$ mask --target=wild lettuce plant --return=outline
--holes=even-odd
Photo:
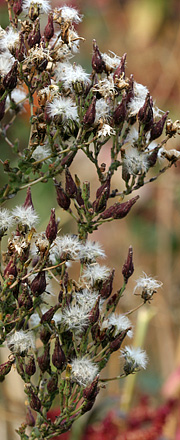
[[[0,30],[0,135],[16,156],[16,167],[8,159],[0,162],[8,181],[0,191],[0,239],[9,234],[7,249],[2,255],[1,262],[0,307],[1,312],[0,329],[1,346],[6,344],[10,352],[7,361],[0,366],[0,377],[2,381],[14,365],[25,384],[25,391],[28,401],[26,420],[17,431],[22,440],[50,439],[70,429],[74,421],[91,409],[100,390],[106,380],[101,378],[101,372],[113,352],[119,350],[124,340],[133,336],[132,325],[128,316],[132,310],[123,315],[116,312],[119,301],[134,270],[133,259],[133,250],[130,245],[122,270],[121,288],[113,292],[114,270],[98,262],[106,256],[100,244],[89,239],[89,235],[105,223],[124,218],[138,200],[138,195],[127,199],[126,196],[155,179],[179,160],[180,152],[168,149],[167,142],[180,131],[179,121],[172,122],[168,117],[168,112],[161,111],[155,104],[147,88],[126,75],[126,54],[117,57],[113,52],[101,53],[97,43],[93,39],[92,72],[88,73],[74,61],[82,39],[75,30],[83,18],[77,10],[68,6],[58,7],[52,10],[48,0],[8,0],[9,26]],[[58,231],[58,221],[53,208],[49,214],[50,219],[45,231],[37,232],[38,215],[35,211],[31,196],[31,185],[45,184],[49,179],[53,179],[58,205],[72,216],[77,226],[77,235],[67,234]],[[80,149],[95,168],[99,181],[94,201],[91,197],[89,180],[81,182],[79,168],[73,177],[70,167]],[[146,367],[148,357],[144,351],[126,346],[120,350],[120,355],[124,360],[124,367],[119,379]],[[29,141],[22,149],[9,131],[17,116],[28,103],[30,108]],[[142,300],[138,307],[150,301],[161,285],[159,281],[144,274],[137,282],[134,293],[140,296]],[[9,211],[5,206],[7,199],[15,197],[19,190],[27,190],[24,204]],[[60,414],[53,423],[47,414],[56,399],[60,409]],[[108,148],[111,156],[110,166],[100,162],[99,156],[102,148]],[[70,279],[69,265],[79,261],[79,279]],[[119,189],[112,188],[112,176],[117,172],[119,176]],[[52,290],[51,279],[57,284],[55,304],[51,302]],[[42,29],[41,14],[48,14],[46,26]]]

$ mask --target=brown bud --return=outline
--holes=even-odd
[[[41,356],[37,357],[38,364],[41,371],[44,373],[47,371],[50,371],[50,348],[48,343],[44,348],[44,352]]]
[[[126,115],[126,97],[125,94],[122,98],[121,103],[118,105],[113,114],[113,118],[114,124],[118,126],[125,121]]]
[[[133,273],[134,272],[133,255],[133,251],[132,246],[130,246],[128,251],[128,255],[126,260],[124,264],[122,269],[122,273],[124,277],[125,283],[129,282],[128,281],[128,280]]]
[[[18,16],[22,11],[22,0],[15,0],[13,4],[13,10],[14,14]]]
[[[30,406],[33,410],[38,411],[40,411],[41,407],[41,402],[37,395],[33,392],[32,393],[30,399]]]
[[[57,337],[56,337],[54,350],[52,356],[52,362],[54,366],[58,369],[62,370],[66,361],[65,355],[59,342],[59,338]]]
[[[108,188],[105,188],[101,193],[99,197],[93,202],[93,206],[94,212],[99,213],[101,213],[106,208],[108,197]]]
[[[91,400],[95,399],[100,389],[98,386],[98,382],[99,378],[97,375],[93,381],[90,386],[86,387],[83,391],[83,397],[86,399],[91,401]]]
[[[24,38],[24,36],[22,32],[20,32],[19,37],[19,42],[17,46],[16,44],[15,51],[15,56],[18,61],[21,62],[24,60],[27,55],[27,49],[25,45]]]
[[[40,23],[39,18],[37,18],[33,26],[33,28],[31,32],[29,34],[28,39],[27,41],[30,48],[31,48],[37,44],[39,44],[41,39],[40,28]]]
[[[57,235],[57,224],[55,216],[55,209],[51,209],[51,214],[49,222],[46,229],[46,236],[50,243],[52,243],[55,239]]]
[[[2,120],[4,116],[5,111],[6,99],[5,97],[1,102],[0,100],[0,120]]]
[[[151,129],[150,136],[150,142],[156,139],[161,136],[167,117],[169,113],[168,110],[160,119],[158,122],[153,124]]]
[[[92,62],[92,66],[93,70],[97,73],[102,73],[105,69],[105,64],[102,57],[95,39],[93,41],[93,51]]]
[[[88,108],[83,118],[83,124],[87,126],[90,126],[94,123],[96,114],[96,97],[94,96],[91,103]]]
[[[31,427],[35,426],[35,420],[29,407],[27,407],[26,420],[27,425]]]
[[[158,155],[159,148],[157,146],[156,149],[155,147],[149,155],[148,153],[147,159],[149,167],[153,167],[156,163]]]
[[[5,376],[10,372],[12,365],[14,361],[14,357],[13,360],[9,360],[6,362],[0,365],[0,380],[1,382],[4,377]]]
[[[111,175],[109,174],[104,183],[97,189],[96,194],[96,198],[97,198],[101,195],[105,188],[106,190],[107,188],[107,195],[109,199],[110,191],[110,185]]]
[[[47,25],[46,25],[44,30],[44,34],[46,41],[48,41],[53,37],[54,33],[53,16],[53,15],[51,12],[48,16],[48,21]]]
[[[47,389],[49,393],[55,393],[53,392],[57,391],[58,387],[58,374],[56,373],[54,373],[49,380],[47,384]]]
[[[17,83],[17,77],[18,63],[19,62],[15,61],[12,67],[8,73],[5,76],[3,80],[3,85],[8,92],[10,92],[16,87]]]
[[[119,219],[123,218],[127,215],[131,208],[136,202],[139,198],[139,196],[137,196],[124,203],[117,203],[113,205],[106,210],[101,214],[101,218],[106,219],[110,218]]]
[[[115,270],[113,269],[111,272],[111,273],[108,278],[109,279],[106,279],[103,283],[99,293],[100,293],[100,294],[103,299],[107,299],[111,294],[112,292],[113,282]]]
[[[55,180],[57,179],[54,179],[55,185],[57,196],[57,201],[59,206],[65,210],[68,210],[70,206],[71,201],[69,197],[66,194],[61,186],[62,185]]]
[[[51,336],[51,334],[47,328],[46,329],[44,325],[40,331],[40,338],[43,343],[43,344],[47,344],[47,343],[49,340]]]
[[[31,188],[29,187],[28,187],[25,201],[23,205],[24,208],[26,209],[30,207],[34,210],[34,206],[32,200],[31,192]]]
[[[121,58],[120,63],[115,72],[114,73],[113,78],[115,82],[116,78],[118,78],[118,79],[122,77],[122,75],[124,79],[125,75],[125,66],[126,58],[127,54],[125,53]]]
[[[70,198],[72,198],[76,196],[77,191],[77,187],[74,181],[68,168],[66,168],[65,171],[65,189],[66,195]]]
[[[149,93],[147,93],[147,94],[144,105],[141,107],[138,113],[138,119],[141,124],[143,124],[145,132],[146,131],[147,131],[152,127],[153,121],[153,107],[152,98],[151,98]]]
[[[16,369],[18,373],[22,378],[25,382],[25,377],[24,362],[24,358],[21,356],[17,355],[16,358]]]
[[[111,341],[110,344],[109,348],[111,353],[118,350],[120,348],[123,341],[126,336],[128,331],[131,330],[131,327],[121,332],[118,336],[114,338],[115,339]]]
[[[4,276],[5,278],[9,278],[9,276],[13,276],[15,279],[17,276],[17,268],[12,259],[11,259],[7,265],[4,271]]]
[[[75,151],[71,151],[64,157],[63,158],[61,161],[61,166],[63,166],[64,168],[65,164],[68,168],[70,166],[77,152],[76,149]]]
[[[30,288],[31,286],[31,291],[33,295],[33,296],[37,297],[43,293],[45,291],[46,287],[46,282],[45,271],[40,271],[42,272],[39,272],[32,282]]]
[[[33,355],[30,355],[28,359],[28,361],[26,365],[25,366],[25,371],[27,375],[31,377],[31,376],[35,374],[36,370],[36,367],[34,357]]]
[[[22,307],[26,310],[32,309],[33,303],[31,296],[30,296],[27,284],[26,284],[22,286],[22,290],[23,291],[19,292],[18,299],[18,303],[20,308]]]
[[[87,400],[82,409],[81,412],[83,414],[91,410],[95,402],[96,396],[95,398],[91,400]]]
[[[89,314],[89,320],[91,324],[95,324],[98,320],[99,316],[99,308],[100,296],[99,296],[95,304],[91,310]]]
[[[41,319],[40,323],[41,321],[41,325],[42,324],[46,322],[50,322],[52,319],[54,314],[57,309],[57,306],[54,306],[52,307],[46,312],[42,315]]]

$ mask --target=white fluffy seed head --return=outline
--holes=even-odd
[[[98,368],[96,364],[95,364],[90,360],[86,358],[78,358],[71,361],[71,379],[73,382],[77,382],[78,384],[83,386],[85,387],[93,382],[98,373]]]
[[[61,16],[64,22],[70,23],[71,24],[73,23],[78,24],[82,21],[83,15],[80,15],[76,9],[72,7],[66,6],[66,5],[57,9],[61,12]]]
[[[139,111],[142,106],[143,108],[148,91],[147,87],[143,86],[143,85],[136,82],[134,82],[134,97],[133,97],[128,105],[129,113],[130,116],[136,116]]]
[[[75,304],[63,309],[61,322],[65,327],[68,330],[74,331],[77,334],[81,333],[86,327],[88,325],[89,315],[90,312],[88,304],[83,303],[83,308],[81,305]]]
[[[39,7],[41,12],[47,13],[49,12],[51,8],[50,3],[48,0],[24,0],[23,3],[23,10],[27,12],[31,6],[36,5]]]
[[[33,207],[26,207],[26,208],[22,206],[16,206],[12,211],[12,215],[15,221],[17,221],[17,223],[21,223],[22,225],[26,225],[30,228],[34,227],[37,223],[39,219],[39,218],[37,214],[34,209],[31,208]]]
[[[139,348],[137,348],[126,346],[125,348],[121,350],[121,357],[123,357],[128,368],[128,363],[130,366],[132,372],[132,370],[135,371],[141,369],[146,369],[147,364],[148,362],[148,358],[146,352],[138,347]]]
[[[9,229],[12,225],[13,225],[14,221],[13,217],[8,209],[4,208],[1,208],[0,211],[0,229],[5,230]]]
[[[32,157],[36,160],[34,161],[45,160],[47,161],[46,158],[51,155],[51,151],[49,147],[46,145],[38,145],[34,151],[33,152]]]
[[[6,51],[1,53],[0,60],[0,76],[5,76],[11,69],[15,61],[15,59],[10,53],[7,49]],[[1,46],[1,39],[0,41],[0,48]]]
[[[10,27],[9,28],[1,37],[0,40],[0,48],[3,52],[4,50],[9,51],[7,50],[11,51],[15,46],[18,43],[19,39],[19,32]]]
[[[149,297],[149,300],[157,290],[158,288],[162,287],[163,283],[149,276],[145,273],[143,271],[143,276],[139,278],[136,280],[136,284],[134,289],[134,293],[136,293],[137,290],[141,290],[143,296],[144,293],[145,294]]]
[[[99,281],[103,281],[107,279],[109,276],[111,272],[111,271],[108,267],[99,265],[98,263],[93,263],[95,264],[87,265],[83,272],[82,278],[92,285]]]
[[[123,158],[123,165],[127,173],[131,175],[135,175],[142,174],[147,172],[149,167],[148,161],[148,157],[147,153],[140,151],[139,151],[134,147],[129,147],[125,149],[125,154]]]
[[[54,264],[56,261],[64,259],[65,260],[78,260],[79,258],[79,254],[81,250],[82,245],[77,236],[76,236],[68,234],[63,236],[62,236],[55,239],[53,243],[53,246],[50,251],[50,261]]]
[[[105,253],[101,246],[98,242],[93,242],[89,240],[87,240],[82,246],[80,250],[79,257],[82,261],[83,260],[91,262],[95,262],[97,258],[105,258]]]
[[[102,324],[102,330],[110,327],[114,327],[114,336],[116,336],[121,332],[126,330],[131,327],[132,327],[131,321],[126,316],[121,314],[119,315],[112,313]],[[132,339],[133,333],[132,329],[127,332],[127,336]]]
[[[10,350],[14,353],[18,353],[27,352],[29,348],[35,349],[35,337],[33,332],[29,330],[27,331],[19,330],[21,331],[16,331],[12,334],[7,337],[7,345]]]
[[[57,97],[59,98],[55,98],[51,103],[50,101],[47,105],[47,111],[51,117],[53,117],[57,115],[61,116],[63,121],[72,120],[78,120],[78,115],[77,108],[75,104],[71,98],[69,97],[63,98],[65,97]]]

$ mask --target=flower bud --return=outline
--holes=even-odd
[[[4,376],[6,376],[10,371],[15,358],[12,359],[14,360],[9,360],[6,362],[0,365],[0,380],[1,382],[4,378]]]
[[[86,387],[83,391],[83,397],[89,401],[90,401],[96,398],[97,395],[100,389],[98,386],[98,382],[99,378],[97,375],[93,381],[90,386]]]
[[[147,93],[147,94],[144,105],[141,107],[138,113],[138,119],[140,123],[144,126],[144,130],[147,131],[152,127],[153,121],[153,109],[152,98],[151,98],[149,93]]]
[[[30,399],[30,406],[33,410],[38,411],[40,411],[41,407],[41,402],[37,395],[34,393],[32,393]]]
[[[99,315],[99,308],[100,296],[99,296],[95,304],[91,310],[89,314],[89,320],[92,325],[96,323],[98,321]]]
[[[8,276],[13,276],[11,277],[16,278],[17,276],[17,268],[13,261],[13,259],[10,259],[10,260],[6,267],[4,271],[4,276],[6,279],[10,277]]]
[[[66,168],[65,171],[65,191],[68,197],[71,198],[75,197],[75,196],[77,192],[77,188],[75,183],[68,168]]]
[[[46,312],[42,315],[41,319],[40,323],[41,321],[41,325],[42,324],[46,322],[50,322],[52,320],[53,316],[57,309],[57,306],[54,306],[52,307]]]
[[[83,407],[81,411],[81,414],[85,414],[87,412],[91,410],[95,402],[95,400],[96,396],[95,398],[91,400],[87,400]]]
[[[25,366],[25,371],[27,375],[31,377],[31,376],[35,374],[36,370],[36,367],[34,357],[33,355],[30,355],[28,359],[28,361],[26,365]]]
[[[5,111],[6,99],[5,97],[1,102],[0,100],[0,121],[3,119]]]
[[[24,362],[24,358],[21,356],[17,355],[16,358],[16,369],[18,373],[22,378],[25,382],[25,377]]]
[[[50,352],[49,354],[50,348],[48,343],[44,348],[44,352],[41,356],[37,357],[37,361],[40,369],[44,374],[46,371],[50,371]]]
[[[26,420],[27,425],[31,427],[35,426],[35,420],[29,407],[27,407]]]
[[[153,167],[156,163],[158,157],[158,153],[159,149],[157,146],[156,148],[154,148],[152,152],[149,154],[148,155],[147,159],[148,165],[149,167]]]
[[[54,366],[58,369],[62,370],[66,361],[65,355],[63,351],[59,342],[59,338],[57,337],[56,337],[54,350],[52,356],[52,362]]]
[[[131,327],[123,331],[116,337],[115,338],[115,339],[110,342],[110,346],[109,347],[111,353],[118,350],[121,346],[121,345],[129,330],[131,330]]]
[[[127,215],[131,208],[136,202],[139,198],[139,196],[137,196],[124,203],[116,203],[110,207],[101,214],[101,218],[106,219],[110,218],[119,219],[123,218]]]
[[[119,65],[115,71],[113,77],[115,83],[116,83],[116,79],[118,79],[122,77],[122,75],[124,79],[125,75],[125,66],[126,58],[127,54],[125,53],[121,58],[120,64]]]
[[[20,14],[22,11],[22,0],[15,0],[13,4],[13,11],[16,16],[20,15]]]
[[[107,195],[109,199],[110,191],[110,185],[111,175],[109,174],[104,183],[97,189],[96,194],[96,198],[97,198],[101,195],[105,188],[106,190],[107,188]]]
[[[33,26],[33,28],[31,32],[29,34],[28,39],[27,41],[30,48],[31,48],[37,44],[39,44],[41,39],[40,28],[40,23],[39,18],[37,18]]]
[[[53,392],[57,391],[58,387],[58,374],[56,373],[54,373],[49,380],[47,384],[47,389],[49,393],[55,393]]]
[[[55,216],[55,209],[51,209],[51,214],[50,219],[48,225],[46,229],[46,236],[50,243],[52,243],[55,239],[57,235],[57,224]]]
[[[18,304],[20,308],[22,307],[26,310],[32,309],[33,303],[31,296],[30,296],[27,284],[23,284],[25,285],[22,285],[22,290],[23,291],[19,292],[18,299]]]
[[[113,114],[113,120],[115,125],[118,126],[125,121],[126,115],[126,98],[125,94],[122,98],[121,102],[115,110]]]
[[[76,150],[72,151],[71,151],[64,157],[63,158],[61,161],[61,166],[63,166],[64,168],[65,164],[68,168],[70,166],[77,152]]]
[[[40,336],[39,334],[41,341],[44,343],[42,344],[47,344],[47,343],[49,340],[51,336],[51,334],[48,329],[47,329],[44,325],[40,331]]]
[[[66,194],[61,186],[60,182],[59,184],[54,178],[55,185],[57,196],[57,201],[59,206],[65,210],[68,210],[70,206],[71,201],[69,197]]]
[[[122,275],[123,273],[125,283],[127,284],[128,280],[133,273],[134,272],[133,255],[133,251],[132,246],[130,246],[128,251],[128,255],[126,260],[123,266],[122,271]]]
[[[113,286],[113,282],[115,270],[113,269],[110,275],[109,276],[103,283],[99,293],[100,293],[101,297],[101,298],[106,299],[111,295]]]
[[[150,142],[156,139],[161,136],[161,135],[163,131],[164,126],[169,112],[167,111],[160,119],[158,122],[153,124],[151,129],[150,136]]]
[[[31,188],[29,187],[28,187],[25,201],[23,205],[24,208],[26,209],[30,207],[34,210],[34,206],[32,200],[31,192]]]
[[[24,36],[22,32],[20,32],[19,35],[19,43],[16,45],[15,50],[15,56],[18,61],[21,62],[24,60],[27,55],[27,48],[26,48],[24,40]]]
[[[46,287],[46,282],[45,271],[40,271],[42,272],[39,272],[32,282],[30,288],[31,286],[31,291],[33,295],[33,296],[37,297],[43,293],[45,291]]]
[[[44,32],[44,36],[46,40],[47,41],[51,41],[49,40],[53,37],[54,33],[53,16],[53,15],[51,12],[48,16],[48,22],[46,26],[45,27]]]
[[[95,120],[96,112],[96,97],[94,96],[91,103],[88,108],[83,118],[83,124],[87,126],[92,126]]]
[[[17,77],[18,63],[19,62],[15,61],[12,67],[8,73],[5,76],[3,80],[3,85],[8,92],[10,92],[16,87],[17,83]]]
[[[93,206],[94,212],[99,213],[101,213],[106,208],[108,197],[108,188],[105,188],[101,193],[99,197],[93,202]]]
[[[93,43],[93,51],[92,62],[92,66],[93,70],[97,73],[102,73],[105,69],[105,62],[103,60],[102,56],[96,43],[96,41],[94,38]]]

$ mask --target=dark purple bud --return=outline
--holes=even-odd
[[[4,377],[5,376],[10,372],[12,365],[14,361],[14,357],[12,361],[10,360],[9,360],[6,362],[0,365],[0,380],[1,382]]]
[[[83,118],[83,124],[87,126],[89,126],[93,125],[94,121],[95,121],[96,111],[96,97],[94,96],[91,103],[88,108]]]
[[[40,271],[42,272],[39,272],[32,282],[30,288],[31,286],[31,291],[33,295],[33,296],[37,297],[43,293],[45,291],[46,287],[46,282],[45,271]]]
[[[99,213],[101,213],[106,208],[108,197],[108,190],[109,189],[105,188],[100,195],[93,203],[93,208],[94,212]]]
[[[126,58],[127,54],[125,53],[121,58],[120,64],[119,65],[114,73],[113,78],[116,83],[116,79],[118,79],[122,77],[122,74],[124,79],[125,75],[125,68]]]
[[[35,426],[35,420],[29,407],[27,407],[26,420],[27,425],[31,427]]]
[[[51,214],[50,219],[48,225],[46,229],[46,236],[50,243],[52,243],[55,239],[57,235],[57,224],[55,216],[55,209],[51,209]]]
[[[13,276],[15,279],[17,276],[17,268],[12,259],[11,259],[7,265],[4,271],[4,276],[5,278],[9,278],[9,276]]]
[[[169,113],[168,110],[160,119],[157,123],[153,123],[150,134],[150,142],[156,139],[161,136],[167,117]]]
[[[134,271],[133,256],[133,250],[132,246],[130,246],[128,251],[128,255],[126,260],[124,264],[122,269],[122,273],[124,277],[125,283],[127,283],[129,278],[130,278]]]
[[[95,399],[100,389],[98,386],[98,382],[99,378],[97,375],[93,381],[90,386],[86,387],[83,391],[83,397],[88,400],[92,400]]]
[[[44,32],[44,36],[46,40],[47,41],[48,41],[53,37],[54,33],[53,16],[53,15],[51,12],[48,16],[48,22],[46,26],[45,27]]]
[[[68,197],[61,186],[62,185],[55,180],[57,179],[54,179],[56,192],[57,194],[57,201],[59,206],[65,210],[68,210],[71,202],[70,198]]]
[[[15,61],[12,67],[8,73],[5,76],[3,80],[3,85],[8,92],[10,92],[16,87],[17,83],[17,77],[18,63],[19,62]]]
[[[104,62],[98,46],[95,39],[93,41],[93,51],[92,62],[92,66],[93,70],[97,73],[103,73],[101,72],[105,71],[105,62]]]
[[[41,341],[44,343],[42,344],[47,344],[47,343],[49,340],[51,336],[51,334],[49,330],[43,326],[43,327],[40,331],[40,336],[39,334]]]
[[[77,152],[76,150],[74,151],[69,152],[64,158],[63,156],[63,159],[61,161],[61,166],[63,166],[64,168],[65,164],[68,168],[70,166]]]
[[[31,377],[31,376],[35,374],[36,370],[36,367],[34,357],[33,355],[30,355],[28,359],[28,361],[26,365],[25,366],[25,371],[27,375]]]
[[[20,32],[19,37],[19,42],[18,46],[15,47],[15,56],[18,61],[21,62],[24,60],[27,55],[27,49],[25,45],[24,38],[24,36],[22,32]]]
[[[66,168],[65,171],[65,189],[66,195],[70,198],[74,198],[76,195],[77,191],[77,187],[74,181],[68,168]]]
[[[52,375],[47,384],[47,389],[49,393],[55,393],[53,392],[57,391],[58,387],[58,374],[56,373]]]
[[[50,322],[52,320],[53,316],[57,309],[57,306],[54,306],[52,307],[46,312],[42,315],[41,319],[40,323],[41,321],[41,325],[42,324],[46,322]]]
[[[110,346],[109,348],[111,353],[118,350],[120,348],[123,341],[126,336],[128,331],[131,330],[131,327],[121,332],[115,339],[110,342]]]
[[[113,117],[114,124],[118,126],[123,122],[125,121],[126,115],[126,98],[125,94],[122,98],[121,102],[118,106],[114,112]]]
[[[37,44],[39,44],[41,39],[40,28],[40,23],[39,18],[37,18],[33,26],[33,28],[28,37],[28,39],[27,41],[30,48],[31,48]]]
[[[113,294],[114,295],[110,297],[107,303],[106,310],[107,308],[107,312],[113,305],[115,307],[117,304],[119,300],[119,291],[117,291],[117,292]]]
[[[129,212],[131,208],[136,202],[139,198],[139,196],[137,196],[124,203],[117,203],[113,205],[106,210],[101,214],[101,218],[106,219],[110,218],[119,219],[124,218]]]
[[[50,348],[48,343],[44,348],[44,352],[41,356],[37,357],[37,361],[40,369],[44,374],[46,371],[50,371]]]
[[[4,116],[5,111],[6,99],[5,97],[1,102],[0,100],[0,120],[2,120]]]
[[[13,4],[13,10],[14,14],[18,16],[22,11],[22,0],[15,0],[15,2]]]
[[[130,75],[129,83],[129,87],[126,97],[126,104],[128,104],[131,100],[132,99],[134,98],[134,80],[133,75]]]
[[[109,199],[110,191],[110,185],[111,175],[108,175],[108,176],[104,183],[97,189],[96,194],[96,198],[97,198],[101,195],[105,188],[106,190],[107,188],[107,194]]]
[[[151,98],[149,93],[147,93],[147,94],[144,105],[141,107],[138,113],[138,119],[140,123],[144,126],[144,130],[147,131],[152,127],[153,121],[153,107],[152,98]]]
[[[111,273],[108,278],[109,279],[106,279],[103,283],[99,293],[100,293],[101,297],[104,299],[106,299],[111,295],[113,286],[113,282],[115,270],[113,269],[111,272]]]
[[[83,206],[84,205],[84,201],[82,197],[82,192],[80,188],[77,188],[76,200],[79,206]]]
[[[30,406],[33,410],[38,411],[40,411],[41,407],[41,402],[37,395],[33,392],[32,393],[30,399]]]
[[[16,369],[18,373],[22,378],[25,382],[26,379],[25,377],[24,362],[24,357],[17,355],[16,358]]]
[[[96,396],[95,398],[91,400],[87,400],[82,409],[81,412],[83,414],[91,410],[95,402]],[[98,392],[97,393],[98,395]]]
[[[26,198],[24,203],[23,206],[26,210],[28,208],[31,207],[34,211],[33,201],[32,203],[31,188],[29,187],[28,186]]]
[[[56,337],[54,350],[52,356],[52,362],[54,366],[58,369],[62,370],[66,361],[65,355],[60,344],[59,339],[60,338]]]
[[[99,315],[99,308],[100,296],[99,296],[95,304],[91,310],[89,314],[89,320],[92,325],[96,323],[98,321]]]
[[[28,310],[32,308],[33,306],[33,302],[31,297],[29,293],[27,285],[26,284],[23,288],[23,290],[18,296],[18,304],[20,308],[22,307],[26,310]]]
[[[156,149],[155,147],[149,155],[148,153],[147,159],[149,167],[153,167],[156,163],[158,155],[159,148],[157,146]]]

